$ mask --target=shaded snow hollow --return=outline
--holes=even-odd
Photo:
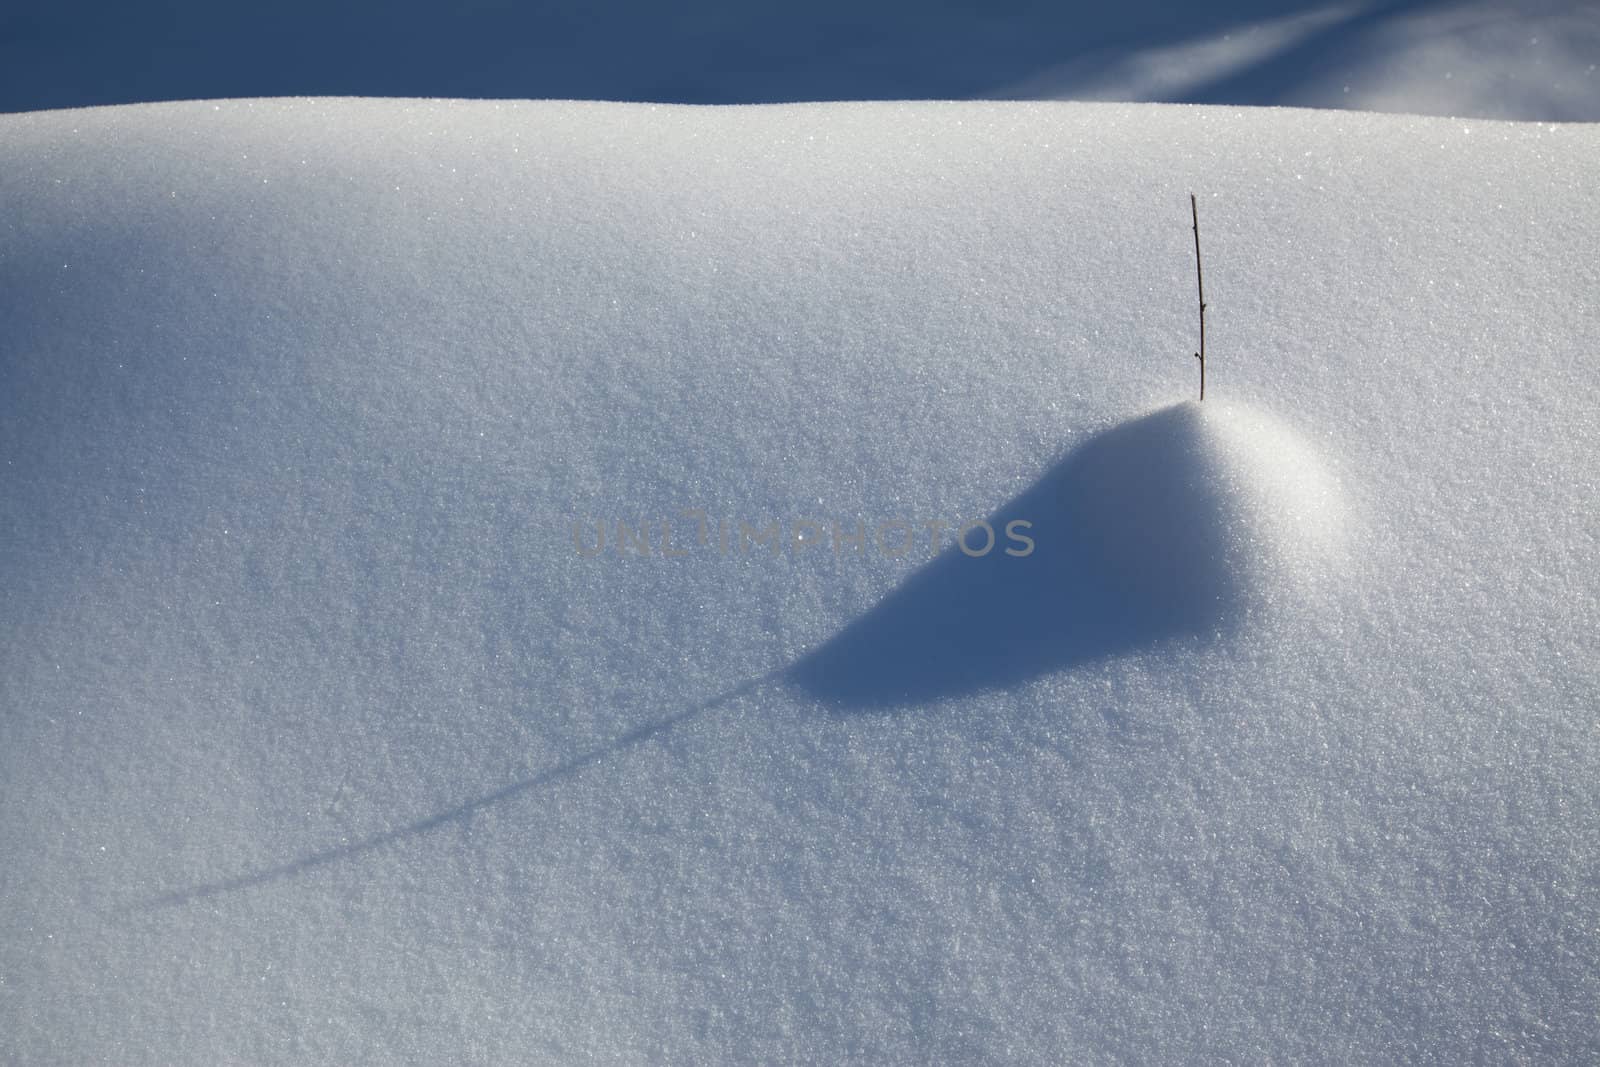
[[[0,1059],[30,1062],[705,1061],[1581,1061],[1598,1055],[1600,625],[1598,214],[1591,209],[1595,127],[1135,105],[897,104],[738,108],[311,100],[199,103],[0,117],[0,838]],[[1194,405],[1191,188],[1199,192],[1208,300],[1208,401]],[[954,539],[980,518],[998,532],[996,549],[972,557]],[[1025,519],[1035,551],[1008,556],[1010,520]],[[884,552],[875,532],[898,520],[911,543]],[[600,553],[573,538],[598,526],[612,535]]]

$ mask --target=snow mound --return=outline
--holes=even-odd
[[[1183,628],[1234,625],[1251,606],[1268,606],[1280,597],[1297,597],[1321,586],[1343,554],[1346,512],[1338,484],[1311,446],[1278,419],[1255,409],[1212,401],[1180,403],[1118,426],[1089,442],[1073,458],[1072,484],[1077,521],[1092,547],[1138,610]]]
[[[958,538],[945,552],[790,671],[791,677],[819,699],[849,708],[889,708],[997,689],[1109,656],[1150,648],[1172,638],[1211,638],[1242,631],[1251,617],[1319,596],[1337,570],[1346,538],[1340,487],[1309,444],[1273,416],[1238,405],[1189,401],[1119,424],[1082,444],[1025,491],[969,530],[991,531]],[[993,537],[1007,548],[977,554]]]

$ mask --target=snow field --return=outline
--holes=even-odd
[[[0,653],[0,1051],[17,1061],[629,1061],[1581,1060],[1596,1054],[1597,654],[1596,384],[1600,218],[1593,209],[1594,127],[1145,105],[897,104],[735,108],[305,100],[168,105],[0,116],[0,569],[6,637]],[[643,523],[687,509],[737,521],[1028,518],[1038,543],[1032,556],[805,552],[588,557],[571,541],[575,520]],[[1191,189],[1199,194],[1208,299],[1208,401],[1194,405]]]

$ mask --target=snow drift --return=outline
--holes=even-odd
[[[0,614],[0,1055],[29,1062],[772,1060],[1584,1059],[1595,1056],[1600,654],[1596,433],[1600,218],[1591,208],[1595,128],[1143,105],[865,105],[719,109],[311,100],[152,106],[0,117]],[[1193,405],[1191,188],[1201,195],[1210,311],[1208,401]],[[955,535],[976,520],[1000,522],[996,549],[970,556]],[[1005,555],[1009,520],[1030,521],[1031,554]],[[884,552],[876,531],[898,520],[913,540]],[[604,552],[572,535],[610,529]]]

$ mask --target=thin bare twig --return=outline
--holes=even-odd
[[[1199,363],[1200,373],[1199,399],[1203,402],[1205,391],[1205,317],[1206,305],[1203,292],[1203,277],[1201,259],[1197,207],[1195,194],[1191,193],[1191,207],[1195,240],[1197,280],[1197,290],[1199,301],[1200,347],[1195,356]]]

